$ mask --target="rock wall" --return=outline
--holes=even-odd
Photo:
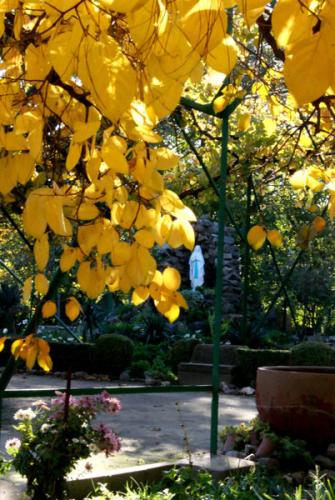
[[[225,228],[224,249],[224,262],[223,266],[224,282],[222,301],[224,317],[229,318],[240,314],[241,296],[241,286],[240,253],[239,248],[235,241],[235,229],[228,227]],[[196,244],[201,246],[205,261],[205,286],[209,288],[215,288],[216,261],[218,237],[218,223],[211,220],[208,216],[204,216],[197,221],[194,225],[196,236]],[[191,252],[182,247],[175,249],[171,249],[166,246],[161,248],[157,257],[160,269],[171,265],[180,271],[182,278],[182,288],[190,288],[189,273],[189,265],[188,263]]]

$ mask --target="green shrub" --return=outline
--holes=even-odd
[[[254,385],[256,380],[257,368],[263,366],[271,366],[290,365],[290,350],[252,349],[244,347],[237,348],[237,365],[233,373],[233,383],[239,386]]]
[[[141,342],[134,342],[133,361],[146,360],[151,364],[157,356],[164,357],[164,355],[167,351],[166,343],[158,344],[145,344]]]
[[[134,346],[132,341],[127,337],[117,334],[107,334],[100,336],[96,342],[95,349],[95,370],[100,373],[117,376],[129,366],[130,366],[132,359]]]
[[[171,368],[174,373],[177,373],[178,364],[182,362],[186,362],[190,361],[194,348],[194,347],[200,343],[200,341],[196,339],[182,339],[175,342],[171,347],[168,353],[167,358],[167,363]]]
[[[158,356],[154,360],[149,370],[149,375],[154,379],[175,382],[177,381],[177,378],[168,366],[167,366],[162,358]]]
[[[298,366],[333,366],[335,361],[335,350],[328,345],[321,342],[304,342],[295,346],[291,350],[291,364]]]
[[[137,361],[133,361],[131,366],[130,369],[130,376],[134,378],[144,378],[145,376],[145,372],[149,371],[151,366],[149,362],[145,360],[139,360]]]

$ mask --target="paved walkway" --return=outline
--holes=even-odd
[[[168,393],[166,394],[135,394],[119,396],[123,409],[118,415],[114,416],[101,415],[100,420],[111,426],[120,436],[122,440],[122,451],[107,459],[102,452],[89,460],[93,466],[92,475],[103,475],[117,468],[168,460],[173,461],[187,456],[185,444],[186,436],[191,453],[204,453],[209,451],[210,431],[210,413],[211,397],[210,393]],[[251,420],[256,415],[255,402],[251,397],[221,395],[219,410],[219,427],[237,424]],[[55,377],[20,374],[13,377],[8,388],[13,390],[18,389],[64,389],[66,381]],[[17,409],[29,407],[35,398],[23,399],[6,399],[3,406],[3,427],[0,438],[0,448],[3,452],[6,440],[15,435],[11,427],[13,422],[12,417]],[[118,386],[108,382],[83,381],[73,380],[72,388]],[[87,476],[84,464],[88,461],[83,461],[70,476],[75,477]]]

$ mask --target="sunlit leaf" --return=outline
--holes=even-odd
[[[248,231],[247,238],[249,245],[256,251],[260,249],[264,244],[266,239],[266,235],[267,235],[265,230],[262,226],[256,225],[255,225]]]

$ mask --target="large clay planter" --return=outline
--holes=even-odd
[[[256,396],[257,408],[262,420],[268,422],[273,430],[279,433],[306,440],[315,443],[334,442],[335,438],[335,368],[329,367],[267,367],[257,368]]]

